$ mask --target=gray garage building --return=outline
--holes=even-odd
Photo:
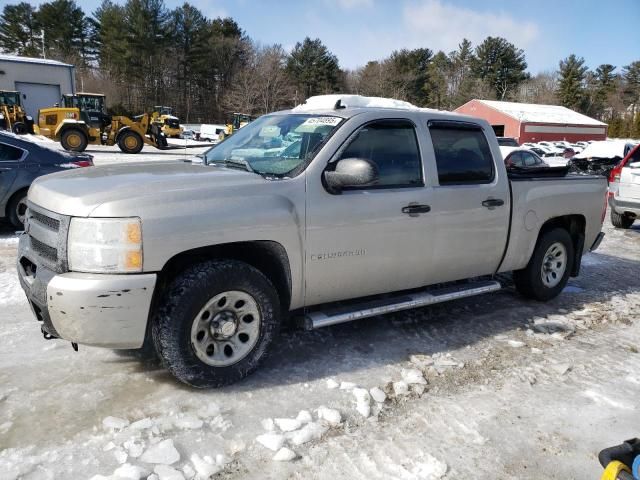
[[[74,66],[69,64],[53,60],[0,54],[0,90],[16,90],[20,92],[22,104],[28,114],[36,118],[38,109],[52,106],[60,101],[62,94],[75,93],[74,74]]]

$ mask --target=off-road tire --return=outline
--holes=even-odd
[[[574,247],[572,239],[570,235],[565,229],[560,228],[556,228],[542,233],[539,237],[536,246],[528,264],[524,269],[513,272],[513,278],[517,291],[525,297],[541,301],[547,301],[554,298],[563,290],[567,283],[573,266],[574,258]],[[561,279],[557,285],[550,287],[544,285],[541,273],[545,259],[545,255],[549,248],[556,242],[561,243],[566,250],[566,263],[564,272]]]
[[[626,215],[617,213],[612,209],[610,213],[610,217],[611,221],[614,227],[624,229],[630,229],[633,224],[635,220],[634,218]]]
[[[13,124],[12,129],[13,133],[17,134],[18,135],[22,135],[27,134],[29,130],[27,126],[24,122],[17,122]]]
[[[139,153],[142,149],[144,144],[143,140],[138,133],[130,130],[126,130],[119,135],[118,140],[118,145],[120,149],[123,153],[130,154],[135,154]]]
[[[7,208],[8,218],[11,224],[16,228],[22,230],[24,227],[23,222],[20,217],[23,209],[26,209],[27,191],[23,191],[15,195],[10,201]]]
[[[197,388],[215,388],[231,384],[240,380],[255,371],[266,356],[268,347],[279,330],[281,318],[279,298],[275,289],[267,277],[255,268],[243,262],[232,260],[212,260],[194,265],[175,277],[162,296],[162,301],[154,313],[152,320],[152,335],[156,350],[166,368],[180,381]],[[216,295],[231,290],[246,292],[254,298],[260,311],[260,328],[257,343],[247,355],[232,365],[221,367],[210,366],[198,358],[191,343],[191,331],[194,320],[206,303]]]
[[[88,143],[88,139],[87,135],[84,131],[77,128],[69,128],[64,130],[61,136],[61,144],[65,150],[79,152],[83,152],[87,147]]]

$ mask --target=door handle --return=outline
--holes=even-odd
[[[504,205],[504,201],[501,199],[497,199],[489,198],[491,199],[487,199],[482,202],[482,206],[489,208],[492,208]]]
[[[412,216],[416,216],[422,213],[430,212],[430,206],[421,204],[411,204],[402,208],[401,212]]]

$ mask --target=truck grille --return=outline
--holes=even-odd
[[[67,262],[66,241],[70,221],[70,217],[51,212],[30,202],[27,207],[29,208],[25,227],[28,233],[31,247],[31,255],[36,257],[31,260],[39,264],[41,264],[58,273],[65,273],[68,269]]]
[[[56,248],[47,245],[32,236],[30,238],[33,251],[42,257],[50,261],[51,262],[56,263],[58,259],[58,252]]]
[[[50,217],[36,211],[31,211],[30,219],[35,221],[39,223],[56,232],[59,230],[60,225],[60,221]]]

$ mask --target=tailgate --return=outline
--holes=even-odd
[[[621,172],[619,190],[619,196],[623,198],[629,198],[640,199],[640,162],[636,162],[624,167]]]

